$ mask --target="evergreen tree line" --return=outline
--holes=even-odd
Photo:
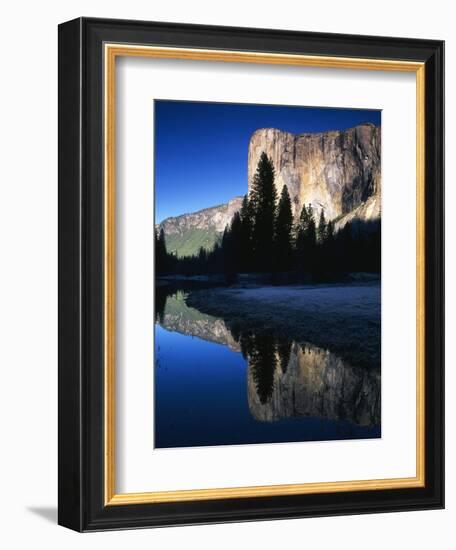
[[[167,253],[163,230],[155,236],[157,272],[186,274],[221,273],[232,275],[239,273],[263,273],[294,272],[310,274],[314,279],[335,278],[344,272],[359,271],[380,272],[380,222],[361,222],[347,223],[342,230],[335,233],[333,221],[326,220],[323,208],[317,216],[311,205],[304,205],[298,219],[293,219],[291,199],[286,184],[278,198],[275,183],[275,171],[271,160],[263,151],[252,183],[250,193],[244,197],[240,211],[233,216],[231,223],[224,231],[221,241],[210,251],[201,248],[197,256],[178,258]]]

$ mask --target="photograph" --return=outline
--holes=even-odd
[[[208,0],[35,2],[27,0],[3,4],[2,163],[2,255],[1,284],[3,392],[0,401],[4,450],[0,455],[2,482],[0,549],[62,550],[139,549],[166,550],[272,550],[289,545],[350,550],[392,550],[403,542],[412,550],[447,549],[456,535],[456,482],[450,465],[456,461],[456,399],[450,399],[456,380],[451,334],[456,332],[456,285],[444,281],[456,279],[456,224],[444,212],[456,202],[456,183],[445,185],[446,160],[456,149],[452,100],[456,93],[456,32],[450,2],[437,0],[431,4],[386,2],[362,5],[356,0],[316,2],[241,0],[218,5]]]
[[[154,448],[167,448],[381,438],[381,110],[301,106],[222,103],[154,99],[155,292],[154,369]]]

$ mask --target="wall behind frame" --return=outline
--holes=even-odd
[[[0,516],[2,520],[1,543],[10,548],[31,545],[50,548],[99,548],[100,544],[123,549],[127,546],[167,548],[184,546],[189,549],[260,546],[273,549],[290,544],[354,550],[369,545],[371,550],[389,547],[400,540],[415,549],[434,547],[448,548],[456,518],[456,474],[447,466],[447,510],[438,511],[268,522],[79,535],[56,526],[57,478],[57,72],[57,23],[83,15],[89,16],[277,28],[299,30],[446,39],[446,94],[448,98],[456,97],[456,43],[449,4],[445,0],[404,2],[389,0],[371,6],[353,0],[304,3],[286,0],[271,5],[259,0],[232,0],[228,3],[216,3],[205,0],[170,0],[166,2],[103,0],[69,0],[59,5],[51,2],[34,3],[28,0],[3,8],[5,24],[0,38],[3,48],[2,65],[0,149],[2,153],[1,172],[0,228],[1,242],[0,299],[2,390],[0,413],[2,420],[1,487]],[[450,284],[447,289],[448,365],[446,383],[449,397],[456,380],[454,369],[455,353],[451,348],[451,335],[456,332],[456,290]],[[447,465],[456,462],[456,439],[450,425],[456,416],[456,400],[447,398]],[[456,279],[455,224],[447,223],[447,281]],[[450,98],[447,103],[447,151],[456,151],[456,139],[452,127],[455,122],[455,104]],[[456,204],[456,188],[448,185],[446,205]]]

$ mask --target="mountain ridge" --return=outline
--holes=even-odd
[[[181,257],[196,254],[201,247],[210,251],[219,239],[225,228],[230,222],[234,214],[241,208],[242,202],[242,197],[235,197],[226,203],[211,207],[207,207],[197,211],[167,218],[156,226],[159,230],[163,229],[166,237],[167,251]]]

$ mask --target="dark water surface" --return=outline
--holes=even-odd
[[[207,315],[186,305],[184,291],[157,288],[157,321],[155,329],[155,448],[196,446],[370,438],[380,437],[380,372],[348,366],[336,355],[307,343],[279,340],[267,332],[253,328],[245,335],[230,329],[227,320]]]

